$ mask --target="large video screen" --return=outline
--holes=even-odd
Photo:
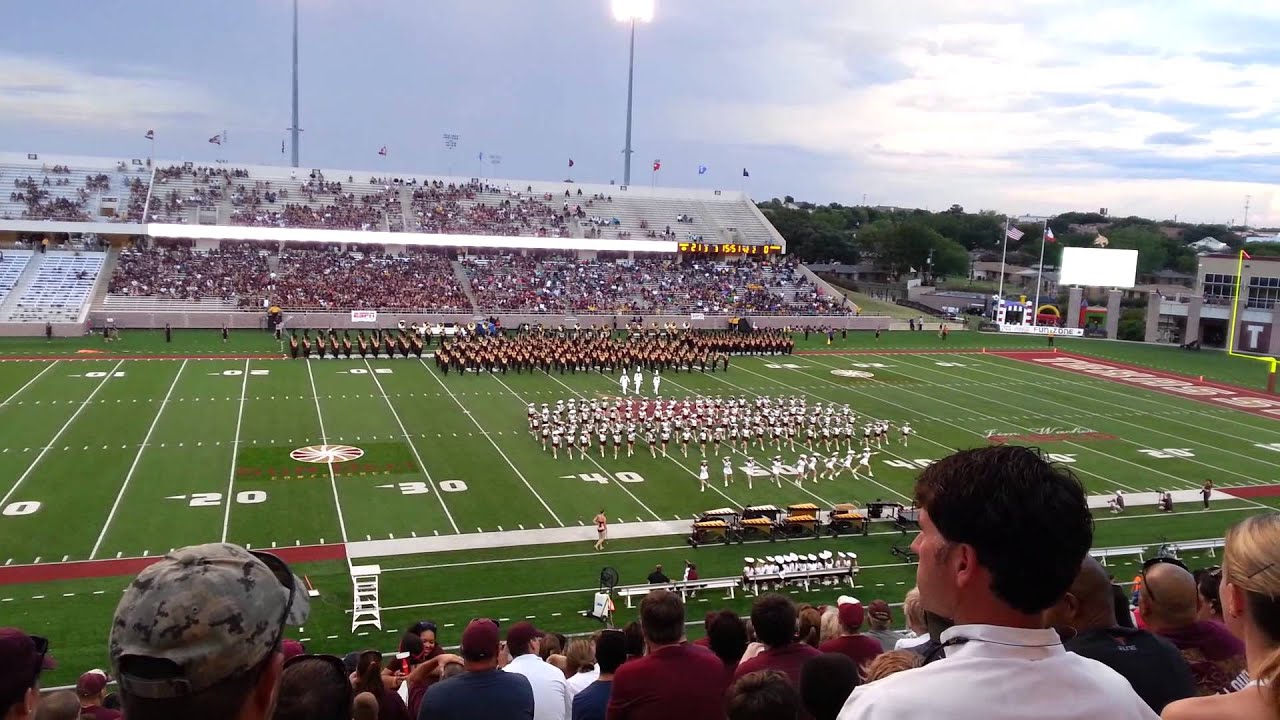
[[[1138,250],[1093,248],[1087,247],[1063,247],[1059,282],[1060,286],[1076,285],[1115,288],[1132,288],[1135,284],[1138,255]]]

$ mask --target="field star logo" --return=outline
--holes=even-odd
[[[864,379],[874,377],[873,373],[861,370],[839,369],[831,370],[831,374],[839,377],[843,377]]]
[[[358,459],[364,455],[364,451],[360,448],[348,445],[330,445],[325,444],[302,447],[292,451],[289,455],[296,461],[321,464],[343,463]]]

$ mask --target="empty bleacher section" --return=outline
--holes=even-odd
[[[33,257],[31,262],[36,263],[35,273],[16,298],[9,297],[3,305],[7,310],[6,321],[11,322],[77,322],[103,265],[106,254],[101,252],[50,251]]]
[[[14,288],[23,272],[26,268],[32,256],[32,250],[6,250],[0,253],[0,304],[4,301],[10,290]]]

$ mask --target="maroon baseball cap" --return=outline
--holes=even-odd
[[[281,651],[285,659],[301,655],[306,654],[305,646],[300,641],[292,639],[286,639],[282,641]]]
[[[76,686],[76,691],[79,696],[88,698],[96,696],[103,692],[107,685],[108,679],[106,673],[99,670],[87,672],[81,675],[78,680]]]
[[[873,619],[879,621],[892,621],[892,614],[890,606],[885,600],[879,599],[871,602],[867,609],[868,615]]]
[[[0,707],[7,707],[19,701],[27,690],[35,685],[41,671],[55,668],[57,663],[47,654],[48,642],[43,638],[30,636],[17,628],[0,628]]]
[[[855,629],[860,627],[864,619],[865,610],[860,601],[850,596],[841,596],[837,602],[838,620],[843,627]]]
[[[497,623],[489,619],[475,619],[470,622],[464,630],[461,638],[460,653],[463,658],[470,661],[486,660],[496,657],[499,649],[499,631]]]
[[[507,633],[506,640],[508,648],[514,654],[527,652],[531,641],[543,637],[544,633],[536,628],[533,624],[523,620],[511,626]]]

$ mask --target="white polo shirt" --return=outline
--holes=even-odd
[[[591,671],[577,673],[566,681],[571,693],[575,695],[597,680],[600,673],[599,666],[597,663]]]
[[[569,720],[572,715],[572,704],[573,694],[569,689],[563,672],[531,653],[527,653],[513,659],[503,670],[524,675],[529,681],[534,695],[534,720]]]
[[[1134,691],[1126,679],[1102,663],[1065,651],[1055,631],[1022,629],[985,625],[963,625],[950,628],[941,635],[942,642],[964,637],[968,641],[947,647],[946,657],[920,668],[903,671],[878,681],[855,688],[838,716],[838,720],[912,720],[925,717],[944,717],[950,720],[1093,720],[1159,720],[1157,716]]]

